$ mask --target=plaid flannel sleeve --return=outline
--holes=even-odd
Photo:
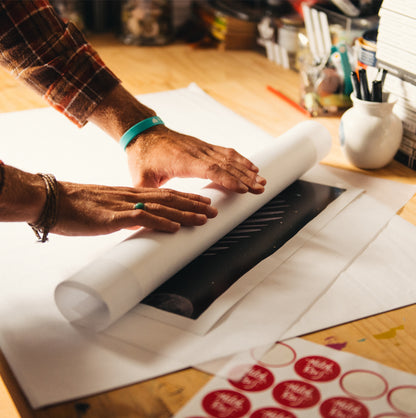
[[[15,77],[23,81],[43,96],[50,105],[62,113],[79,126],[83,126],[94,109],[119,82],[118,78],[107,68],[96,52],[86,40],[80,31],[72,23],[63,21],[55,12],[47,0],[1,0],[0,5],[0,64],[7,68]]]

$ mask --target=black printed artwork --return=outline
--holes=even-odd
[[[220,296],[242,276],[261,261],[276,251],[345,191],[344,189],[298,180],[278,195],[194,260],[144,299],[142,303],[189,318],[196,319]]]

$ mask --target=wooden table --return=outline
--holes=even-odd
[[[296,101],[299,96],[299,76],[270,62],[259,53],[251,51],[235,51],[197,50],[188,45],[176,44],[164,47],[138,47],[121,45],[112,35],[94,37],[90,39],[106,63],[122,80],[126,88],[134,94],[148,93],[186,87],[190,82],[195,82],[214,98],[276,137],[306,117],[266,90],[266,85],[273,86]],[[1,418],[28,417],[135,417],[169,417],[188,401],[211,377],[192,368],[102,394],[33,411],[22,394],[4,358],[0,358],[0,412]],[[416,305],[406,307],[308,335],[302,338],[325,345],[336,344],[344,350],[401,370],[416,374]],[[0,68],[0,112],[17,111],[47,106],[41,99]],[[346,161],[339,146],[338,133],[339,117],[318,118],[333,134],[332,150],[322,163],[359,172]],[[364,172],[365,174],[406,183],[416,184],[416,172],[394,161],[385,169]],[[398,212],[401,216],[416,225],[416,197],[414,197]]]

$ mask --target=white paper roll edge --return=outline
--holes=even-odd
[[[331,137],[327,129],[317,121],[306,121],[300,123],[276,139],[271,145],[250,159],[260,168],[260,173],[268,180],[265,192],[260,195],[230,193],[216,187],[209,186],[197,192],[211,198],[212,204],[218,208],[219,214],[202,227],[183,228],[174,234],[165,234],[152,231],[140,231],[121,243],[57,286],[55,290],[55,301],[58,308],[65,318],[71,323],[98,331],[103,330],[121,317],[166,280],[199,255],[305,173],[328,154],[331,146]]]

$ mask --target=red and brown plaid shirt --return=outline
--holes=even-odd
[[[82,34],[72,23],[63,21],[55,12],[47,0],[0,0],[0,64],[6,68],[19,79],[25,82],[43,96],[50,105],[64,114],[72,121],[79,126],[83,126],[97,105],[119,82],[118,78],[107,68],[93,48],[88,43]]]

